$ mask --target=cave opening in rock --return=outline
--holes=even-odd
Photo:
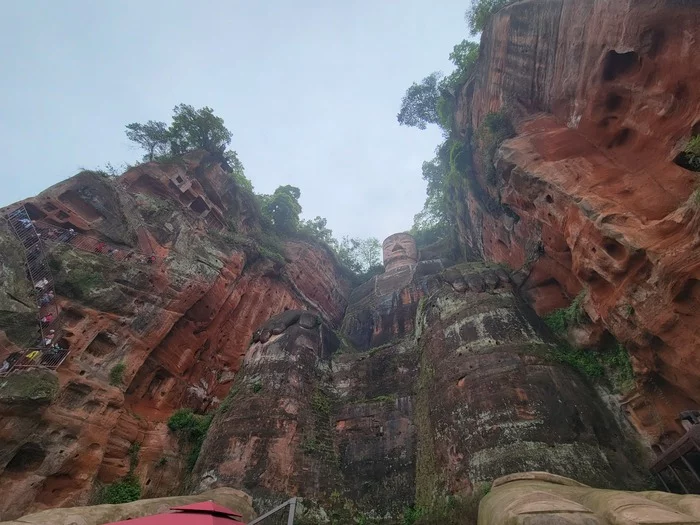
[[[42,447],[38,444],[33,442],[29,442],[22,445],[5,467],[5,470],[11,472],[27,472],[37,470],[44,461],[46,454]]]
[[[30,219],[35,220],[39,220],[45,218],[46,214],[37,206],[31,203],[26,203],[25,208]]]
[[[627,128],[623,128],[618,132],[616,133],[612,140],[608,143],[607,148],[610,149],[617,147],[622,146],[628,143],[633,134],[631,129]]]
[[[613,50],[610,50],[605,57],[603,65],[603,72],[602,76],[604,81],[612,81],[635,70],[640,64],[638,53],[632,51],[624,53],[619,53]]]
[[[621,96],[616,93],[609,93],[606,98],[605,102],[605,106],[608,111],[614,111],[618,109],[622,104],[623,100]]]
[[[190,208],[197,213],[204,213],[204,212],[209,210],[209,208],[201,196],[199,196],[190,204]]]

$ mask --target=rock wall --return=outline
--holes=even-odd
[[[53,402],[24,414],[0,405],[2,441],[0,448],[0,518],[12,518],[29,510],[86,503],[97,488],[125,476],[130,468],[130,447],[140,443],[136,470],[145,498],[183,492],[186,467],[177,437],[167,429],[166,420],[177,408],[188,407],[200,413],[217,407],[228,392],[255,330],[272,316],[296,308],[310,309],[332,326],[339,325],[350,288],[329,252],[308,242],[291,240],[283,245],[283,259],[263,256],[259,247],[265,243],[254,207],[217,160],[197,151],[176,164],[144,164],[115,179],[86,171],[24,202],[31,217],[43,225],[74,229],[78,236],[69,243],[48,243],[58,295],[55,339],[71,351],[57,372],[59,388]],[[0,357],[24,347],[38,335],[31,285],[24,275],[21,248],[7,229],[0,231],[0,243],[12,249],[1,253],[0,318]],[[137,256],[127,260],[83,248],[91,240]],[[115,382],[109,374],[117,364],[124,363],[123,377]],[[155,263],[147,264],[141,254],[155,254]]]
[[[642,458],[627,458],[626,441],[612,415],[589,384],[570,368],[552,360],[550,341],[539,328],[538,318],[514,295],[509,277],[502,269],[477,263],[468,263],[451,268],[443,273],[441,281],[425,300],[418,318],[417,338],[422,355],[415,413],[419,438],[417,464],[417,502],[426,508],[441,494],[469,494],[476,485],[508,473],[534,469],[569,475],[602,487],[620,486],[639,487],[643,485],[643,465],[633,464]]]
[[[387,519],[397,518],[414,503],[427,508],[447,494],[469,495],[475,486],[505,474],[533,468],[574,475],[599,486],[636,488],[645,485],[642,461],[593,387],[575,371],[553,360],[553,345],[535,313],[517,298],[507,271],[482,263],[470,263],[441,270],[441,260],[398,265],[352,293],[347,316],[361,312],[378,323],[361,325],[347,320],[339,337],[315,315],[293,310],[274,317],[257,332],[231,392],[214,420],[194,473],[200,491],[222,485],[242,486],[262,501],[280,500],[293,493],[315,501],[327,510],[341,501],[343,508]],[[404,330],[396,323],[380,319],[410,319],[410,328]],[[410,301],[397,301],[396,297],[415,297]]]
[[[679,411],[698,407],[700,396],[695,349],[700,341],[700,296],[697,291],[700,275],[698,207],[692,195],[698,183],[698,175],[674,163],[686,140],[700,131],[700,65],[694,50],[700,37],[700,5],[689,1],[523,0],[496,13],[483,34],[477,71],[458,94],[455,129],[467,142],[489,112],[504,111],[517,122],[517,136],[503,143],[495,158],[495,173],[490,174],[478,160],[484,152],[474,151],[474,170],[469,179],[469,194],[462,197],[469,210],[460,217],[461,243],[489,260],[504,262],[522,271],[522,291],[540,315],[565,305],[582,290],[586,289],[585,309],[593,321],[623,342],[632,356],[638,387],[628,398],[629,416],[654,444],[669,445],[682,431],[677,419]]]

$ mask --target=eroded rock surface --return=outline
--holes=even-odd
[[[524,273],[523,291],[540,315],[565,305],[584,288],[588,291],[585,308],[591,318],[623,342],[631,353],[639,385],[626,405],[634,422],[653,442],[666,446],[682,432],[677,420],[680,411],[700,404],[696,351],[700,338],[698,206],[691,196],[698,183],[698,175],[673,162],[689,137],[700,132],[700,65],[693,50],[700,37],[700,6],[695,2],[617,2],[606,0],[528,0],[515,3],[495,15],[483,34],[481,54],[475,74],[457,96],[456,127],[468,141],[490,112],[504,111],[518,123],[517,136],[500,146],[493,173],[479,161],[484,152],[475,151],[469,194],[463,198],[469,208],[460,221],[462,243],[489,260],[504,262]]]
[[[556,473],[574,473],[578,478],[603,486],[639,487],[643,485],[641,458],[629,457],[628,440],[589,382],[565,365],[551,360],[552,344],[533,311],[516,297],[508,272],[501,268],[482,263],[461,264],[442,271],[438,260],[427,263],[434,271],[419,278],[414,261],[409,266],[413,273],[400,277],[400,268],[394,267],[371,281],[374,295],[353,295],[347,312],[367,311],[376,316],[377,303],[366,301],[368,296],[376,297],[381,282],[382,296],[399,297],[410,289],[417,299],[410,302],[411,332],[390,329],[390,323],[383,337],[389,342],[367,349],[377,326],[345,324],[346,332],[337,337],[317,315],[302,311],[288,311],[273,318],[257,332],[223,410],[215,418],[193,476],[199,480],[199,490],[222,485],[242,486],[257,497],[273,501],[292,493],[329,505],[338,500],[381,518],[399,517],[405,508],[415,503],[427,508],[446,494],[469,494],[477,484],[526,468],[541,468]],[[393,319],[406,305],[391,300],[381,306],[383,315]],[[351,335],[364,335],[364,347],[356,348],[349,342]]]
[[[255,330],[277,313],[297,308],[309,309],[332,326],[340,324],[351,285],[327,250],[304,241],[289,240],[276,260],[261,254],[262,239],[255,209],[216,158],[197,152],[174,164],[146,163],[115,179],[86,171],[23,203],[37,224],[75,229],[79,240],[93,238],[125,253],[132,251],[137,255],[128,260],[77,248],[78,242],[49,244],[58,297],[57,340],[71,352],[59,369],[56,398],[21,413],[3,403],[0,454],[0,517],[11,518],[31,510],[87,503],[93,491],[126,475],[131,467],[129,448],[140,443],[136,471],[145,497],[167,495],[182,490],[186,464],[176,436],[165,425],[174,410],[187,407],[199,412],[215,409],[228,392]],[[2,249],[0,302],[0,349],[7,353],[22,350],[38,333],[30,282],[24,276],[21,250],[3,222],[0,238]],[[122,362],[125,368],[115,382],[109,373]],[[155,254],[155,262],[150,265],[142,254]]]

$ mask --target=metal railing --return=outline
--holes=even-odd
[[[57,369],[65,360],[70,353],[70,351],[62,348],[55,347],[51,348],[30,348],[21,353],[10,354],[0,365],[0,376],[6,375],[15,370],[35,368],[45,368],[53,370]]]
[[[271,522],[270,518],[276,514],[275,518],[281,517],[284,510],[288,507],[287,520],[287,525],[293,525],[297,502],[297,498],[295,497],[288,500],[276,507],[248,523],[248,525],[253,525],[257,523],[261,523],[266,520],[267,524]]]
[[[146,264],[156,264],[162,260],[152,254],[146,254],[135,249],[121,247],[107,242],[100,239],[77,232],[73,229],[66,229],[40,221],[34,221],[35,228],[42,239],[46,242],[54,244],[63,243],[69,245],[73,248],[83,251],[107,256],[117,261]]]
[[[7,215],[7,220],[15,234],[22,244],[24,250],[27,278],[31,281],[35,297],[35,303],[38,308],[38,322],[42,343],[45,339],[58,315],[58,309],[54,300],[55,296],[54,281],[40,236],[23,205]]]

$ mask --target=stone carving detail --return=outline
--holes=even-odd
[[[418,252],[415,240],[409,233],[396,233],[385,239],[383,243],[383,260],[385,268],[385,272],[391,272],[398,268],[416,264],[418,260]]]

